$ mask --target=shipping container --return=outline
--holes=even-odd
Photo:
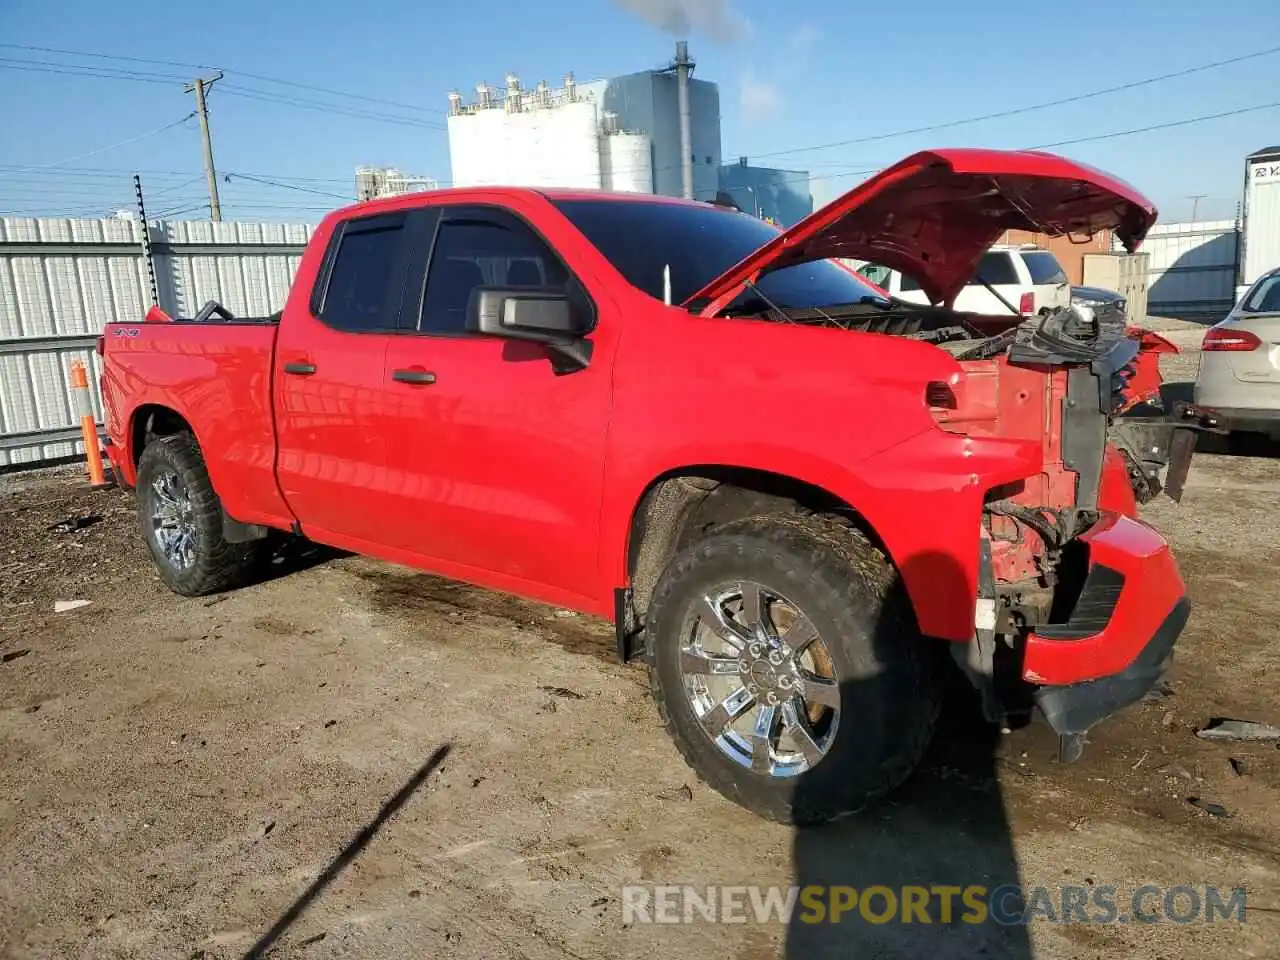
[[[1141,325],[1147,320],[1147,308],[1148,254],[1100,253],[1084,255],[1082,267],[1084,285],[1112,290],[1123,296],[1126,301],[1126,319],[1130,324]]]
[[[1241,270],[1237,283],[1244,285],[1251,284],[1266,272],[1280,266],[1280,146],[1272,146],[1255,152],[1246,158],[1243,214]]]

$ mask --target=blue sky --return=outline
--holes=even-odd
[[[447,181],[446,94],[515,71],[529,85],[544,78],[554,84],[568,69],[584,80],[657,66],[669,60],[682,14],[688,23],[697,76],[721,85],[724,157],[759,155],[906,129],[1062,98],[1280,45],[1280,5],[1274,0],[1132,0],[1128,3],[1029,4],[1024,2],[864,4],[819,0],[797,5],[741,0],[565,0],[542,4],[488,0],[484,4],[381,1],[363,4],[318,0],[305,4],[234,0],[203,4],[148,0],[119,4],[87,0],[5,0],[0,5],[0,42],[223,67],[228,75],[209,97],[218,170],[260,175],[306,189],[288,189],[242,180],[222,184],[224,218],[312,218],[350,194],[356,164],[387,164]],[[0,46],[0,213],[100,214],[133,199],[126,171],[143,169],[151,213],[198,204],[204,197],[199,134],[182,81],[198,72],[185,67],[73,57]],[[1279,53],[1154,85],[1017,116],[845,147],[781,154],[763,162],[826,177],[816,193],[842,192],[862,178],[848,171],[879,167],[923,146],[1033,146],[1279,101]],[[1201,216],[1233,216],[1248,151],[1280,142],[1280,108],[1058,150],[1124,177],[1157,201],[1165,220],[1187,219],[1196,194]],[[415,109],[349,99],[246,77],[246,73],[383,98]],[[263,95],[312,100],[348,111],[384,113],[412,121],[391,122],[262,100]],[[147,73],[146,82],[64,75],[54,63]]]

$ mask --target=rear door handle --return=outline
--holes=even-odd
[[[391,380],[399,382],[418,385],[430,385],[436,383],[436,377],[434,373],[418,368],[394,370]]]
[[[305,362],[286,362],[283,367],[283,371],[287,374],[303,376],[309,376],[315,374],[317,369],[314,364]]]

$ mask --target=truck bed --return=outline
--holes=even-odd
[[[113,438],[126,435],[126,424],[117,418],[127,405],[153,403],[173,409],[206,432],[197,437],[212,480],[229,514],[247,523],[279,523],[289,517],[274,478],[276,452],[272,400],[272,372],[277,326],[266,318],[231,321],[111,323],[104,329],[104,354],[112,360],[104,366],[102,388],[107,426]],[[126,464],[135,464],[148,418],[144,415],[135,418],[134,436],[127,436]]]

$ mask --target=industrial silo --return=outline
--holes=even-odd
[[[621,131],[605,132],[601,139],[602,184],[605,189],[624,192],[653,193],[652,144],[650,136],[644,133]]]

